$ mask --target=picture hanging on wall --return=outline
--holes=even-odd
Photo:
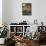
[[[32,15],[32,3],[22,3],[22,14],[23,16],[27,16]]]

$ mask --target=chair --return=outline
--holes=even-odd
[[[15,46],[15,40],[14,42],[11,38],[7,38],[5,41],[6,46]]]
[[[38,26],[38,32],[40,32],[39,41],[39,45],[41,45],[44,44],[42,45],[46,44],[46,28],[45,30],[46,27],[44,26]]]

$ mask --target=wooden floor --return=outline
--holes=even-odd
[[[0,46],[5,46],[1,44]]]
[[[46,46],[46,45],[39,45],[42,46]]]
[[[39,46],[38,42],[36,41],[32,41],[32,45],[30,46]],[[46,46],[46,45],[39,45],[42,46]],[[5,45],[0,45],[0,46],[4,46]]]
[[[32,41],[32,46],[46,46],[46,45],[38,45],[40,44],[36,41]]]
[[[32,46],[39,46],[38,44],[34,43],[33,44]],[[46,45],[40,45],[41,46],[46,46]],[[4,46],[5,45],[0,45],[0,46]]]

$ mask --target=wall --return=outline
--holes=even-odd
[[[4,5],[3,3],[4,7],[3,5],[4,9],[3,12],[4,10],[3,15],[3,19],[4,17],[3,21],[7,21],[5,22],[10,23],[15,22],[13,23],[17,22],[17,23],[22,21],[25,20],[29,23],[29,24],[34,23],[34,19],[37,19],[39,25],[41,21],[43,21],[45,26],[46,24],[46,0],[32,0],[32,14],[31,16],[22,16],[22,3],[24,2],[28,2],[26,3],[31,2],[31,0],[25,0],[27,1],[23,0],[5,0],[3,1]]]
[[[2,0],[0,0],[0,27],[2,27]]]
[[[2,23],[7,22],[8,24],[8,20],[7,9],[7,0],[2,0]]]
[[[28,19],[32,16],[22,16],[22,2],[31,2],[31,0],[23,1],[25,0],[18,0],[14,1],[16,0],[11,0],[11,5],[13,6],[10,6],[11,10],[11,15],[9,16],[9,20],[10,24],[11,22],[23,22],[21,21],[25,20],[30,22],[32,20]],[[7,2],[8,2],[8,1],[7,0]],[[10,3],[10,2],[9,1],[9,3]],[[7,5],[7,7],[8,7],[8,6]],[[9,10],[10,10],[10,9],[9,8]],[[11,18],[10,19],[10,17],[11,17]],[[31,19],[32,19],[32,18],[31,17]],[[14,21],[14,20],[15,20],[16,21]]]

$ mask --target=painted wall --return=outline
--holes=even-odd
[[[2,0],[0,0],[0,27],[2,27]]]
[[[7,9],[7,0],[2,0],[2,23],[7,22],[8,24],[8,20]]]
[[[45,26],[46,24],[46,0],[32,0],[32,11],[32,15],[30,16],[23,16],[22,13],[22,4],[23,2],[30,3],[31,1],[31,0],[4,0],[3,3],[4,3],[3,6],[4,4],[3,8],[4,6],[3,11],[4,11],[3,14],[3,21],[6,21],[7,23],[11,23],[15,22],[13,23],[17,22],[18,23],[23,21],[24,20],[25,20],[30,24],[34,23],[34,18],[35,20],[36,18],[39,25],[41,21],[43,21]]]

